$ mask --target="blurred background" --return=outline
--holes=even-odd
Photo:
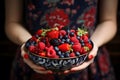
[[[17,45],[16,45],[10,41],[9,41],[4,32],[4,21],[5,15],[4,11],[5,13],[4,8],[4,0],[0,0],[0,69],[1,73],[0,78],[3,80],[9,80],[9,77],[11,65],[14,58],[14,53],[15,55]],[[117,80],[120,80],[120,75],[119,77],[120,73],[120,3],[119,1],[118,10],[118,17],[117,15],[118,19],[118,30],[117,34],[114,39],[107,44],[106,47],[108,50],[110,54],[111,63],[112,63],[114,68]]]

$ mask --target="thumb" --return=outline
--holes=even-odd
[[[94,45],[92,50],[90,52],[88,56],[88,60],[90,60],[94,58],[97,54],[98,48],[96,45]]]

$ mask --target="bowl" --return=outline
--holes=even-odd
[[[51,29],[39,29],[36,33],[36,34],[31,37],[33,38],[31,38],[26,42],[25,47],[27,48],[28,52],[29,55],[31,60],[36,64],[41,66],[48,70],[53,70],[51,71],[57,72],[67,70],[72,68],[73,67],[81,65],[87,58],[88,55],[91,50],[92,50],[93,46],[93,42],[90,40],[88,31],[87,31],[83,29],[79,28],[76,30],[72,29],[68,30],[60,30],[57,28],[53,28]]]
[[[29,53],[30,58],[34,63],[43,67],[48,70],[51,70],[55,72],[59,72],[67,70],[80,65],[87,59],[88,53],[75,57],[65,58],[54,58],[42,57],[37,55],[33,53]]]

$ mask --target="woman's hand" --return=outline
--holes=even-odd
[[[80,66],[74,67],[72,69],[64,71],[65,74],[72,72],[76,72],[82,70],[86,68],[92,63],[93,63],[95,57],[97,54],[98,48],[94,43],[94,46],[92,50],[91,51],[88,56],[88,60],[86,61],[82,64]]]
[[[25,42],[21,47],[21,56],[22,56],[25,63],[36,72],[42,74],[52,74],[52,71],[48,70],[46,70],[46,69],[35,64],[30,60],[28,55],[26,51],[25,50]]]

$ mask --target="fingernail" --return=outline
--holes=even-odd
[[[93,59],[93,55],[89,55],[88,58],[89,60]]]
[[[70,71],[64,71],[64,74],[66,74]]]
[[[45,71],[45,69],[43,68],[38,70]]]
[[[48,71],[47,74],[52,74],[54,72]]]
[[[71,70],[71,72],[75,72],[77,70]]]
[[[29,56],[26,52],[23,56],[23,58],[28,59],[29,57]]]

